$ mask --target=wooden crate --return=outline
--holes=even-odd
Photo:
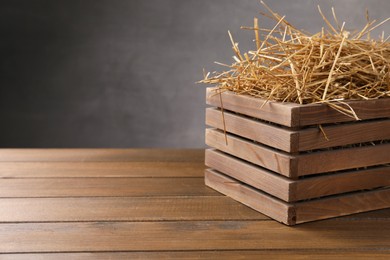
[[[366,101],[353,101],[348,103],[362,120],[357,121],[325,105],[314,104],[304,105],[276,102],[268,102],[264,104],[264,100],[243,95],[238,95],[228,92],[218,95],[209,87],[206,99],[208,104],[214,107],[206,108],[206,124],[214,128],[206,129],[206,142],[212,149],[206,150],[205,163],[210,169],[206,170],[205,181],[207,185],[283,223],[290,225],[311,221],[390,207],[390,99],[382,99]],[[223,117],[221,110],[221,96],[224,110]],[[323,132],[319,129],[321,124]]]

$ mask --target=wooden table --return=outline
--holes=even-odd
[[[1,149],[0,154],[0,250],[0,259],[109,259],[131,259],[136,258],[159,259],[182,259],[205,258],[231,259],[244,258],[310,258],[314,255],[319,259],[327,259],[344,256],[356,259],[390,259],[390,209],[288,227],[246,207],[208,188],[203,184],[204,150],[93,149]]]

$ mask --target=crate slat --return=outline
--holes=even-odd
[[[385,188],[368,191],[365,191],[341,195],[328,198],[314,200],[305,202],[297,203],[294,205],[296,216],[296,224],[317,220],[324,219],[369,211],[383,209],[390,207],[390,188]]]
[[[312,104],[301,106],[293,112],[297,113],[299,120],[298,126],[305,126],[309,125],[322,124],[344,122],[348,122],[355,121],[355,119],[344,115],[332,108],[326,105]],[[348,101],[346,102],[355,112],[361,120],[373,119],[382,118],[390,118],[390,98],[383,98],[381,99],[368,100],[356,101]]]
[[[317,152],[302,155],[298,155],[297,168],[295,170],[298,176],[302,176],[320,173],[322,173],[364,167],[379,165],[390,163],[390,143],[384,143],[386,144],[370,145],[359,147],[349,148]]]
[[[245,95],[238,95],[228,91],[224,92],[220,95],[215,93],[216,88],[208,88],[206,92],[206,104],[216,107],[221,107],[221,97],[224,108],[236,112],[289,127],[298,127],[321,124],[356,121],[355,119],[345,115],[331,108],[325,104],[313,104],[301,105],[293,103],[286,103],[269,101],[264,104],[266,100]],[[384,98],[383,99],[356,101],[350,101],[346,102],[352,107],[360,119],[367,120],[365,119],[390,118],[390,98]]]
[[[337,125],[333,125],[323,126],[323,129],[329,141],[325,139],[319,128],[311,128],[298,131],[298,150],[303,151],[347,145],[383,140],[390,140],[390,119],[379,119],[381,120],[367,121],[361,121],[353,122]]]
[[[292,118],[292,112],[294,108],[296,109],[300,108],[298,104],[288,103],[272,102],[268,102],[264,103],[266,100],[251,97],[246,95],[237,95],[231,92],[227,91],[221,94],[222,98],[222,104],[225,109],[237,112],[246,115],[283,125],[288,126],[296,126],[300,123],[294,118]],[[216,94],[215,89],[217,88],[207,88],[206,95],[206,104],[216,107],[221,107],[221,103],[220,94]]]

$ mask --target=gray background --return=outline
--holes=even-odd
[[[202,67],[209,71],[220,68],[213,65],[213,61],[230,62],[232,54],[227,31],[231,31],[243,51],[253,47],[251,32],[239,30],[240,25],[252,25],[253,19],[261,9],[258,1],[252,0],[86,0],[48,0],[0,1],[0,120],[0,147],[204,147],[204,86],[195,84],[202,76]],[[317,3],[329,14],[330,6],[335,6],[339,19],[347,21],[349,28],[359,28],[365,23],[364,12],[367,7],[371,16],[381,21],[388,17],[390,9],[390,0],[368,0],[318,1],[308,0],[282,1],[268,0],[268,4],[281,15],[287,14],[287,19],[298,27],[313,32],[320,30],[323,23],[317,11]],[[260,18],[260,27],[272,27],[273,23]],[[381,29],[389,33],[389,23]]]

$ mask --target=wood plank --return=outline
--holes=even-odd
[[[152,260],[169,259],[191,260],[198,259],[222,259],[226,260],[247,259],[314,259],[322,260],[337,259],[350,259],[365,260],[369,259],[386,260],[390,259],[390,251],[385,249],[383,250],[369,250],[360,249],[351,251],[349,250],[335,250],[330,249],[320,250],[306,250],[283,250],[279,251],[275,250],[243,250],[193,251],[172,251],[142,252],[96,252],[74,253],[40,253],[18,254],[1,254],[1,260],[49,260],[53,259],[60,260],[76,259],[81,260],[92,259],[97,260],[116,259],[120,260],[135,259],[148,259]]]
[[[214,108],[206,108],[206,125],[223,130],[264,144],[288,152],[298,152],[298,132],[292,131],[267,123],[252,119],[232,113],[228,111],[224,111],[223,118],[221,110]]]
[[[57,252],[132,251],[163,251],[204,250],[253,250],[266,249],[271,250],[281,249],[285,250],[306,249],[316,250],[320,249],[345,250],[358,250],[363,248],[367,250],[390,250],[390,220],[356,220],[348,222],[333,220],[317,223],[310,223],[292,228],[273,221],[195,221],[173,222],[95,222],[73,223],[34,223],[0,224],[0,251],[4,253],[41,252]]]
[[[269,218],[225,196],[204,196],[195,197],[188,196],[184,197],[121,197],[109,198],[105,197],[81,198],[22,198],[0,199],[0,223],[15,222],[53,222],[108,221],[177,221],[200,220],[264,220]]]
[[[387,186],[390,186],[390,166],[386,166],[363,170],[355,170],[341,173],[316,176],[309,178],[294,180],[289,179],[252,164],[216,150],[207,149],[206,152],[205,161],[206,165],[224,174],[247,184],[255,188],[263,191],[287,202],[291,202],[316,198],[355,191],[364,190]]]
[[[206,187],[203,182],[203,178],[31,178],[33,179],[24,178],[22,179],[0,179],[0,197],[6,198],[17,197],[64,197],[81,196],[85,197],[98,196],[191,196],[215,196],[219,194]]]
[[[364,121],[345,124],[335,125],[323,126],[324,131],[329,140],[326,140],[322,132],[317,128],[310,128],[299,131],[298,132],[299,151],[304,151],[338,146],[382,140],[390,140],[390,119],[383,119],[381,120],[377,120],[365,122]]]
[[[299,126],[315,125],[320,124],[355,121],[355,119],[351,117],[344,115],[328,106],[324,105],[316,104],[311,104],[309,105],[304,105],[299,107],[299,109],[294,110],[293,115],[299,118]],[[383,118],[390,118],[390,98],[383,98],[381,99],[370,100],[356,101],[349,101],[347,102],[353,109],[357,115],[361,120]]]
[[[268,220],[269,218],[260,213],[253,210],[225,196],[213,196],[187,197],[122,197],[62,198],[0,198],[0,223],[15,222],[64,222],[97,221],[166,221],[211,220]],[[350,218],[357,219],[390,219],[390,209],[354,215]]]
[[[0,161],[5,162],[17,162],[61,161],[69,162],[71,161],[82,162],[91,161],[89,162],[101,161],[110,162],[108,161],[119,162],[204,162],[204,149],[122,149],[104,149],[98,148],[96,149],[0,149]]]
[[[302,179],[294,182],[291,186],[291,193],[293,194],[291,197],[291,201],[295,201],[316,198],[325,196],[350,192],[355,191],[372,189],[386,186],[390,186],[390,166],[385,166],[381,167],[378,167],[365,170],[353,170],[345,172],[318,176]]]
[[[390,163],[390,143],[385,144],[375,145],[376,146],[370,145],[361,147],[349,148],[326,151],[316,152],[297,156],[297,163],[295,164],[296,168],[291,171],[298,174],[298,176],[302,176],[320,173],[336,171],[364,167],[387,164]]]
[[[276,220],[286,224],[290,224],[295,222],[292,212],[293,208],[292,206],[282,201],[272,197],[258,190],[253,189],[248,186],[238,182],[233,179],[226,176],[215,171],[216,170],[207,169],[205,172],[205,181],[206,185],[248,206]]]
[[[296,119],[292,117],[292,110],[295,108],[299,108],[298,104],[289,103],[273,102],[272,101],[266,102],[263,99],[255,98],[245,95],[237,95],[229,91],[224,92],[220,95],[215,93],[215,88],[207,88],[206,95],[206,104],[216,107],[221,107],[221,96],[224,109],[233,111],[249,116],[261,119],[283,125],[293,127],[299,123]]]
[[[207,149],[205,156],[205,164],[209,167],[223,173],[224,174],[238,180],[272,195],[285,201],[291,201],[291,197],[296,195],[292,191],[292,186],[295,182],[285,177],[273,173],[263,168],[258,167],[216,150]]]
[[[294,178],[297,177],[297,172],[292,170],[296,170],[294,166],[294,157],[286,153],[280,152],[276,150],[244,139],[239,137],[228,134],[226,136],[228,141],[226,145],[224,133],[215,129],[206,129],[206,136],[205,140],[207,145],[222,151],[258,165],[288,177]]]
[[[295,204],[296,220],[296,224],[310,221],[324,219],[337,216],[341,216],[356,213],[380,209],[389,208],[390,206],[390,188],[387,189],[375,190],[364,192],[353,193],[316,200],[309,201]]]
[[[238,95],[228,91],[224,92],[220,95],[215,93],[215,88],[208,88],[206,92],[206,104],[216,107],[221,107],[221,103],[220,99],[222,96],[222,103],[224,108],[228,110],[267,121],[290,127],[299,127],[322,124],[342,122],[351,122],[356,120],[354,118],[347,116],[324,104],[311,104],[301,105],[293,103],[287,103],[269,101],[264,104],[265,100],[246,95]],[[389,98],[382,98],[382,99],[358,101],[349,101],[347,102],[354,110],[360,119],[364,120],[369,119],[386,118],[390,118],[390,106]]]
[[[288,225],[293,225],[318,220],[347,215],[362,212],[386,208],[390,208],[390,188],[386,188],[363,192],[359,192],[313,200],[303,202],[289,203],[284,202],[276,198],[236,180],[213,170],[206,170],[206,184],[216,190],[276,220]]]
[[[203,162],[0,162],[0,178],[39,178],[48,177],[52,178],[61,177],[99,177],[103,178],[108,177],[202,177],[205,167]]]

